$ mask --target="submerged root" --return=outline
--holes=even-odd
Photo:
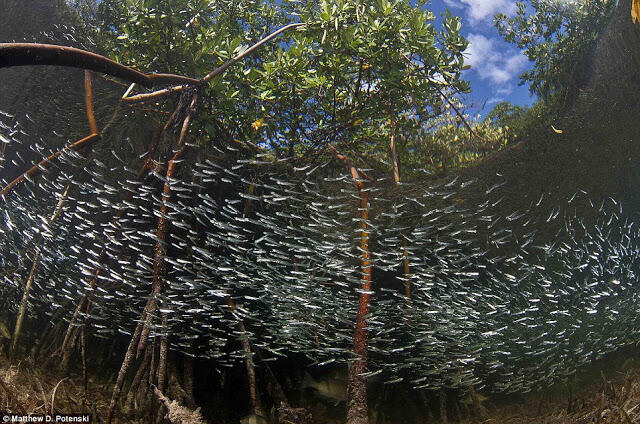
[[[199,409],[193,410],[187,408],[181,405],[175,400],[172,401],[163,395],[163,393],[159,391],[157,387],[153,386],[153,390],[155,395],[168,411],[165,417],[173,424],[204,424],[204,422]]]
[[[149,363],[150,363],[152,355],[152,348],[147,347],[143,362],[141,364],[138,369],[130,386],[128,392],[126,396],[125,409],[129,410],[133,410],[137,409],[134,404],[138,393],[138,391],[141,386],[141,382],[143,382],[143,378],[148,372]],[[145,383],[142,387],[146,387],[146,378]]]

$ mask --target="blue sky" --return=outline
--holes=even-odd
[[[472,69],[465,71],[464,78],[470,81],[472,92],[468,95],[466,100],[474,106],[469,112],[485,114],[497,103],[505,100],[517,105],[529,105],[536,99],[530,95],[527,85],[519,86],[519,75],[530,67],[529,61],[518,48],[511,44],[504,42],[493,25],[494,14],[502,12],[511,15],[516,11],[516,0],[432,0],[428,8],[434,12],[438,18],[437,27],[441,23],[440,15],[448,8],[453,15],[462,16],[462,33],[469,40],[470,44],[465,55],[467,59],[467,63],[472,65]]]

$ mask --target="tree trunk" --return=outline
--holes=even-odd
[[[338,151],[332,144],[327,145],[335,154],[337,158],[345,163],[357,189],[360,201],[360,218],[361,222],[360,239],[361,265],[361,289],[358,306],[354,336],[354,352],[355,360],[349,368],[347,406],[347,424],[368,424],[367,388],[366,381],[362,374],[367,371],[367,342],[368,332],[366,326],[366,317],[369,311],[372,284],[371,263],[371,256],[369,248],[369,200],[365,185],[364,178],[370,179],[364,172],[359,170],[349,159]]]
[[[354,352],[356,359],[349,368],[347,424],[368,424],[367,390],[366,381],[362,374],[367,371],[367,342],[368,332],[366,328],[366,317],[369,311],[370,293],[372,286],[370,254],[369,247],[368,217],[369,203],[368,194],[364,189],[364,185],[357,170],[352,166],[352,172],[358,188],[360,200],[361,228],[361,240],[360,238],[362,276],[361,283],[362,292],[360,293],[354,338]]]
[[[404,231],[402,234],[402,248],[403,262],[404,286],[407,308],[407,321],[410,326],[413,322],[411,308],[411,296],[412,290],[410,278],[410,268],[408,248],[408,239]],[[392,117],[390,122],[391,126],[390,145],[391,156],[393,165],[393,169],[394,183],[397,188],[400,184],[399,168],[396,147],[396,122],[393,116],[393,109],[391,109],[390,113]]]

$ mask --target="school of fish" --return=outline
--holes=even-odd
[[[368,234],[374,280],[367,326],[369,333],[369,367],[367,375],[391,384],[405,384],[417,388],[464,387],[509,392],[525,392],[566,379],[576,368],[638,339],[640,239],[636,225],[625,218],[619,202],[611,198],[589,206],[598,211],[598,221],[584,222],[574,206],[590,202],[588,193],[578,192],[556,207],[546,207],[551,193],[535,193],[528,209],[500,212],[501,182],[490,187],[456,177],[436,184],[405,183],[395,191],[385,189],[391,182],[365,183],[370,204],[368,220],[362,222],[358,190],[343,163],[328,158],[303,164],[275,158],[269,149],[248,156],[233,146],[215,148],[210,158],[184,158],[177,175],[168,182],[172,195],[163,199],[162,188],[167,182],[162,166],[139,179],[137,166],[145,159],[128,139],[114,132],[108,141],[83,154],[67,150],[43,173],[7,195],[0,204],[0,294],[4,309],[16,314],[36,249],[42,252],[28,308],[32,316],[69,320],[81,296],[89,294],[93,307],[82,319],[94,337],[112,338],[116,334],[130,335],[152,290],[157,226],[163,201],[170,221],[166,253],[166,274],[150,336],[168,334],[172,349],[215,360],[218,367],[230,366],[245,358],[241,345],[228,342],[245,336],[269,359],[302,352],[319,366],[348,363],[352,358],[353,330],[363,275],[361,243],[363,223]],[[45,156],[55,149],[33,138],[9,113],[0,113],[0,141],[9,153],[0,160],[0,187],[8,184],[15,171],[32,165],[20,152],[29,151]],[[482,192],[487,201],[468,209],[458,194],[464,190]],[[556,234],[552,242],[539,242],[537,233],[547,226]],[[64,193],[60,217],[49,219]],[[410,272],[404,275],[403,260],[407,257]],[[88,284],[99,269],[96,287]],[[408,297],[403,288],[407,282],[412,290]],[[247,333],[237,330],[241,320]]]

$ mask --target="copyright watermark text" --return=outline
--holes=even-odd
[[[90,423],[92,422],[90,414],[36,414],[24,415],[12,413],[8,413],[0,412],[0,419],[2,423]]]

